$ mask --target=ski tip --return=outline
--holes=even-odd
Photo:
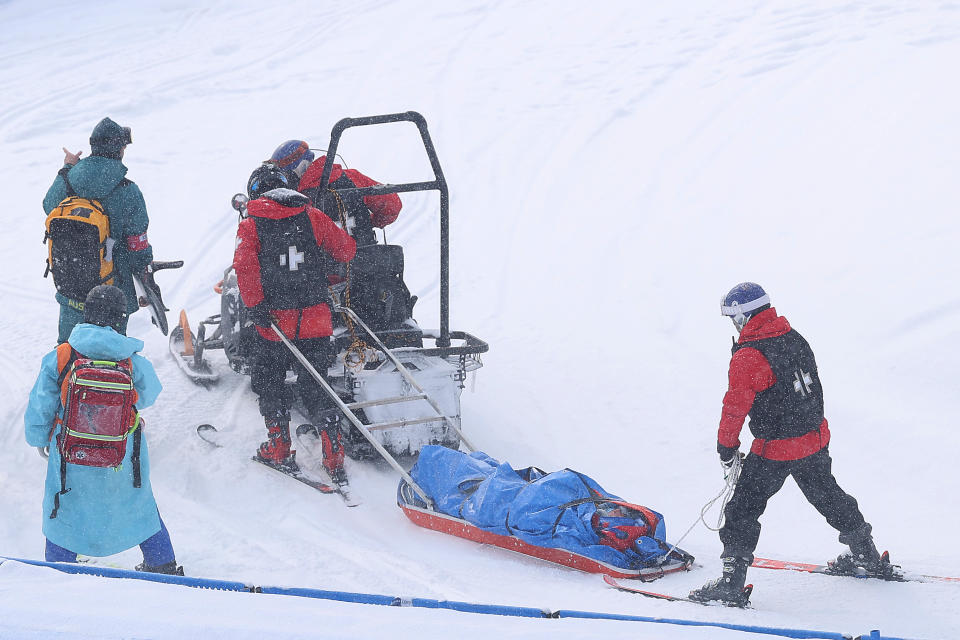
[[[299,436],[309,435],[315,437],[319,437],[319,433],[316,426],[312,424],[308,423],[300,424],[296,429],[296,434]]]
[[[217,431],[216,427],[210,424],[204,423],[197,426],[196,429],[199,432]]]

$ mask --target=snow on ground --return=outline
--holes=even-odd
[[[86,150],[89,131],[106,114],[135,130],[125,160],[147,199],[156,258],[187,260],[183,270],[158,276],[171,309],[185,308],[194,322],[220,309],[212,288],[231,258],[235,221],[228,199],[281,140],[301,137],[322,148],[341,117],[416,110],[428,120],[451,190],[452,326],[487,339],[492,349],[463,397],[464,424],[478,447],[515,465],[582,469],[611,490],[664,512],[675,541],[722,485],[714,444],[732,329],[716,310],[719,296],[739,280],[758,280],[817,352],[834,439],[831,448],[840,484],[858,498],[881,547],[918,572],[960,575],[957,529],[957,345],[960,301],[955,288],[960,94],[953,79],[960,54],[960,5],[954,2],[756,1],[666,3],[356,2],[348,4],[166,1],[147,3],[0,2],[3,107],[0,116],[7,231],[0,236],[1,331],[9,346],[0,357],[0,555],[42,558],[42,460],[23,443],[21,413],[41,356],[54,345],[57,311],[51,284],[42,279],[41,200],[61,163],[61,146]],[[600,579],[424,530],[410,524],[393,503],[397,477],[386,465],[353,463],[349,468],[364,506],[350,510],[247,461],[264,432],[248,384],[214,357],[225,378],[214,393],[189,384],[167,354],[165,340],[140,312],[129,323],[157,367],[166,391],[147,415],[155,492],[181,561],[193,576],[464,601],[619,613],[922,638],[951,638],[960,623],[960,591],[956,585],[876,583],[753,570],[754,610],[740,611],[643,600],[605,588]],[[0,567],[0,637],[165,637],[204,634],[210,637],[380,637],[388,624],[391,636],[726,638],[745,634],[623,622],[544,621],[209,592],[68,576],[7,563]],[[420,298],[416,315],[423,327],[437,326],[437,196],[411,193],[387,238],[406,247],[407,283]],[[758,555],[820,562],[842,551],[835,534],[789,482],[767,510]],[[386,182],[429,178],[413,127],[394,125],[347,133],[339,149],[348,164]],[[719,571],[717,535],[700,525],[683,542],[704,567],[656,585],[683,594]],[[199,421],[222,424],[233,444],[211,451],[191,433]],[[135,549],[108,560],[128,567],[140,560]]]

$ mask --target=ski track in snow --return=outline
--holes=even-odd
[[[540,5],[480,2],[440,8],[426,3],[366,2],[352,8],[295,1],[282,11],[250,3],[187,3],[164,0],[142,4],[1,3],[0,19],[10,28],[0,47],[6,101],[0,117],[1,171],[18,186],[8,192],[11,222],[0,242],[0,297],[14,313],[0,318],[9,347],[0,358],[0,382],[7,391],[0,412],[0,555],[43,557],[41,500],[45,462],[23,442],[22,414],[40,359],[54,344],[57,309],[50,280],[44,280],[40,201],[59,167],[62,146],[87,152],[88,130],[106,114],[136,130],[126,160],[148,203],[156,259],[185,259],[184,268],[159,274],[172,326],[184,307],[192,325],[221,309],[212,288],[232,258],[236,216],[228,201],[280,140],[302,136],[321,149],[338,118],[415,109],[426,116],[451,192],[451,328],[471,332],[492,344],[474,392],[463,393],[463,424],[480,448],[512,465],[581,469],[612,491],[665,513],[671,542],[686,530],[721,482],[713,441],[725,376],[729,324],[716,314],[715,299],[738,280],[756,279],[814,346],[825,383],[838,480],[860,503],[882,547],[913,572],[960,575],[960,556],[954,550],[956,478],[956,297],[951,295],[960,225],[956,220],[960,95],[952,78],[960,50],[960,5],[948,2],[888,3],[771,0],[646,6],[617,1],[588,12],[572,1]],[[208,354],[222,380],[209,390],[186,380],[168,353],[166,340],[140,312],[129,321],[165,386],[156,406],[145,411],[153,490],[188,574],[282,585],[787,627],[932,638],[950,637],[960,625],[957,585],[891,584],[753,570],[753,610],[741,611],[645,601],[605,588],[600,578],[418,528],[395,506],[396,474],[384,464],[348,462],[352,487],[364,504],[352,509],[249,460],[266,433],[247,379],[231,371],[222,352]],[[377,637],[380,622],[405,639],[423,630],[474,637],[745,638],[736,632],[578,621],[528,621],[364,609],[319,609],[346,637]],[[439,292],[437,194],[403,194],[405,208],[386,236],[405,248],[406,276],[421,327],[436,328]],[[789,482],[767,508],[758,555],[819,563],[841,551],[835,534]],[[345,136],[339,150],[352,166],[384,182],[429,179],[415,134],[395,125]],[[699,525],[683,543],[702,568],[655,583],[654,589],[682,595],[719,571],[717,535]],[[320,635],[309,606],[288,597],[269,610],[295,637]],[[184,635],[214,624],[200,605],[175,623],[144,616],[145,634]],[[211,637],[251,637],[263,628],[235,626],[265,604],[217,620]],[[36,617],[27,586],[2,597],[17,623]],[[216,424],[229,442],[216,450],[193,433],[199,422]],[[141,559],[135,548],[102,561],[131,567]],[[149,593],[170,604],[180,596],[159,586]],[[113,593],[101,580],[91,592]]]

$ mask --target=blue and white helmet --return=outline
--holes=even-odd
[[[769,295],[757,283],[745,282],[734,286],[721,300],[721,314],[731,318],[738,332],[740,332],[757,310],[769,308],[771,303]]]
[[[270,160],[282,169],[296,175],[298,180],[304,173],[307,167],[312,163],[315,158],[315,154],[310,150],[307,142],[300,140],[288,140],[277,147],[271,156]]]

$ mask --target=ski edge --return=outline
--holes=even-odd
[[[752,585],[745,586],[746,598],[746,603],[743,605],[730,604],[719,602],[704,602],[692,599],[686,596],[680,596],[662,593],[641,589],[623,584],[616,579],[608,575],[603,575],[602,578],[606,584],[620,591],[650,598],[673,602],[685,602],[703,606],[723,606],[746,609],[751,608],[749,602],[749,598],[752,593]]]

